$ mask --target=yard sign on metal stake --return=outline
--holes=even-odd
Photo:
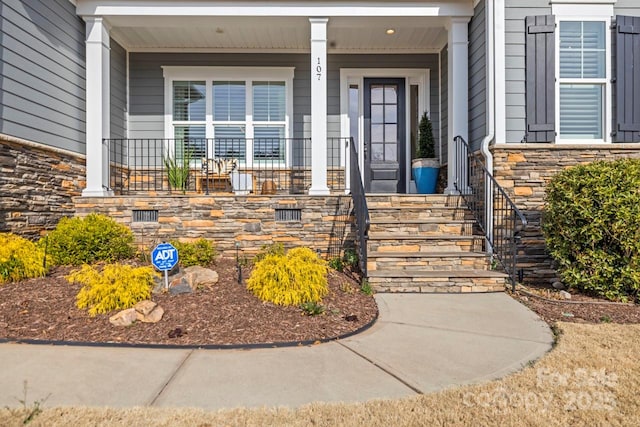
[[[169,289],[168,275],[168,271],[172,270],[177,265],[179,258],[177,249],[169,243],[161,243],[152,251],[151,258],[153,266],[160,271],[164,271],[165,283],[165,287]]]

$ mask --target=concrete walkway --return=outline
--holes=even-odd
[[[535,314],[504,294],[451,295],[397,294],[378,294],[376,299],[380,308],[380,317],[376,325],[364,333],[341,341],[306,347],[242,350],[202,350],[78,347],[14,344],[0,344],[0,406],[18,406],[23,394],[23,382],[27,382],[29,403],[50,395],[45,406],[102,406],[123,407],[140,406],[222,408],[265,406],[297,406],[316,401],[362,401],[379,398],[398,398],[501,377],[544,355],[551,347],[553,339],[550,329]]]

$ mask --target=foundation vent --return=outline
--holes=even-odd
[[[275,209],[275,222],[301,222],[301,209]]]
[[[134,223],[147,222],[158,222],[158,210],[133,210],[133,216],[132,220]]]

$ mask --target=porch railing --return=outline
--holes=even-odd
[[[491,249],[493,258],[499,262],[509,276],[513,289],[521,278],[522,270],[518,271],[518,244],[520,240],[520,233],[527,224],[527,220],[475,153],[471,151],[467,142],[460,136],[455,136],[456,178],[454,184],[456,189],[461,195],[473,214]]]
[[[350,187],[353,204],[353,210],[356,222],[357,234],[357,247],[359,259],[359,266],[364,277],[367,277],[367,247],[368,235],[370,224],[370,219],[361,172],[359,166],[358,156],[353,139],[352,137],[349,142],[350,162]]]
[[[214,192],[228,192],[240,189],[249,189],[252,193],[305,194],[311,185],[311,171],[312,155],[310,138],[215,138],[147,139],[107,139],[103,141],[109,154],[108,182],[112,190],[118,194],[127,194],[151,192],[201,192],[207,194]],[[327,185],[332,191],[346,190],[347,138],[327,138]],[[236,176],[235,183],[231,178],[231,171]]]

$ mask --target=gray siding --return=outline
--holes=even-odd
[[[85,153],[85,24],[75,13],[75,7],[67,0],[1,0],[0,10],[0,132],[9,135],[80,153]]]
[[[481,148],[481,143],[487,132],[486,119],[486,35],[485,0],[479,2],[474,11],[474,16],[470,22],[468,31],[469,33],[469,140],[472,150],[477,150]]]
[[[310,137],[311,92],[310,85],[310,60],[307,54],[218,54],[130,53],[130,88],[129,137],[134,138],[164,138],[164,80],[161,66],[166,65],[233,66],[280,66],[295,67],[293,89],[294,104],[293,125],[293,137]],[[431,96],[430,105],[436,139],[439,133],[437,55],[433,54],[421,55],[328,55],[328,137],[340,137],[340,68],[428,68],[432,70],[431,75],[430,90]]]
[[[614,6],[615,14],[635,16],[640,16],[640,2],[637,0],[618,0]]]
[[[303,130],[304,116],[310,116],[310,85],[309,81],[310,67],[309,55],[300,54],[254,54],[174,53],[130,53],[129,62],[129,84],[130,88],[129,113],[129,134],[131,138],[164,138],[164,82],[162,66],[230,66],[295,67],[293,88],[294,104],[294,137],[304,137]]]
[[[111,138],[126,138],[127,134],[126,121],[126,50],[111,38],[110,43],[110,103],[110,113],[111,117],[110,124],[110,134]]]
[[[441,78],[441,108],[441,140],[442,154],[440,152],[441,164],[447,163],[448,149],[448,137],[449,139],[448,130],[448,47],[445,46],[440,55],[441,71],[440,70]]]
[[[506,142],[522,142],[526,131],[525,119],[525,33],[524,20],[526,16],[545,15],[551,14],[551,8],[548,0],[505,0],[505,58],[506,110]]]

